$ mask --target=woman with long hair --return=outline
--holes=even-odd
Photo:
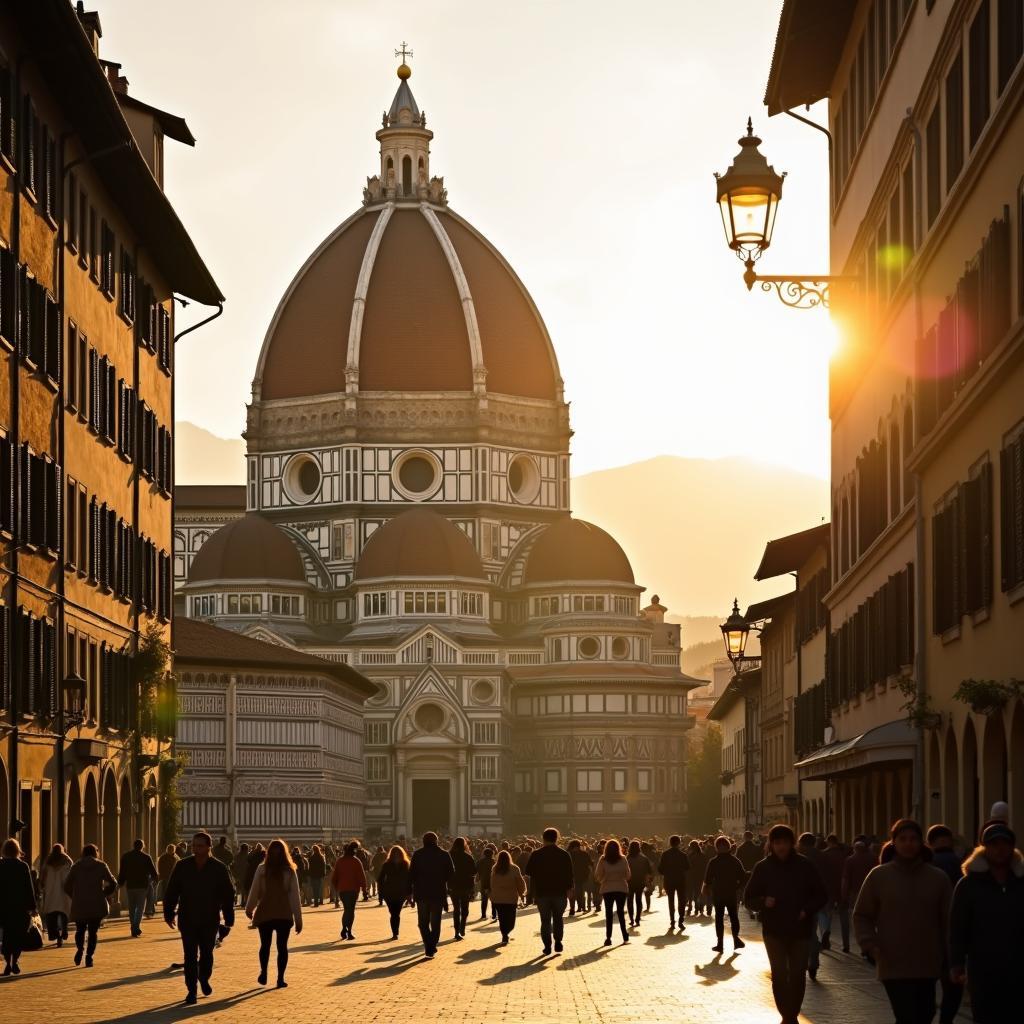
[[[618,840],[611,839],[606,842],[603,853],[595,868],[595,878],[600,885],[600,892],[604,903],[606,922],[606,933],[605,946],[610,946],[613,923],[613,907],[618,919],[623,943],[629,943],[624,911],[627,895],[629,891],[630,867],[627,859],[623,856]]]
[[[644,891],[652,874],[652,866],[649,859],[642,851],[641,843],[635,839],[629,843],[627,858],[630,873],[627,897],[627,905],[631,927],[639,927],[644,901]]]
[[[257,980],[260,985],[266,985],[271,942],[276,935],[277,960],[277,988],[288,987],[284,977],[288,961],[288,940],[293,922],[297,936],[303,929],[300,888],[295,864],[283,840],[275,839],[269,843],[264,861],[257,866],[246,902],[246,914],[256,925],[260,938],[259,958],[260,972]]]
[[[492,904],[497,916],[503,946],[508,944],[510,934],[515,926],[518,902],[527,892],[526,882],[519,868],[513,861],[509,851],[504,849],[499,852],[491,874],[491,894]]]
[[[393,941],[399,937],[400,916],[401,910],[411,894],[410,858],[402,846],[395,844],[390,850],[377,875],[378,893],[388,908]]]
[[[42,890],[42,912],[47,930],[48,938],[60,948],[68,936],[68,923],[70,915],[71,901],[64,889],[64,885],[73,863],[61,843],[57,843],[53,847],[43,863],[40,875],[40,882]]]
[[[15,839],[9,838],[3,844],[0,859],[0,926],[3,932],[2,948],[5,964],[3,972],[4,976],[20,974],[19,960],[29,928],[32,914],[36,911],[37,906],[30,868],[22,857],[21,847]]]
[[[360,846],[359,841],[350,841],[345,847],[343,855],[336,861],[331,878],[331,885],[340,898],[343,908],[340,937],[344,939],[353,940],[352,926],[354,922],[355,910],[360,891],[364,891],[366,887],[366,876],[362,861],[357,854]]]

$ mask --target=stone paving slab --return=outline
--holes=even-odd
[[[303,935],[293,937],[287,989],[275,990],[273,950],[268,989],[256,985],[258,939],[243,918],[216,954],[213,995],[185,1008],[182,972],[170,966],[182,958],[178,938],[157,918],[144,922],[144,937],[131,939],[125,919],[110,921],[102,930],[94,969],[73,967],[73,945],[23,955],[21,977],[0,979],[0,1024],[123,1024],[168,1024],[195,1019],[205,1024],[307,1024],[433,1021],[463,1024],[563,1024],[569,1022],[668,1024],[779,1024],[771,996],[767,959],[755,925],[743,915],[746,949],[714,955],[714,929],[708,918],[690,920],[685,934],[668,932],[666,901],[655,899],[652,912],[627,944],[604,947],[603,917],[588,915],[567,920],[564,955],[542,957],[535,910],[521,911],[512,944],[499,948],[497,926],[471,918],[466,941],[454,941],[450,917],[445,915],[441,948],[434,962],[423,959],[412,909],[404,912],[400,940],[390,942],[386,911],[374,902],[358,904],[353,943],[338,940],[340,913],[330,906],[306,912]],[[809,984],[801,1024],[883,1024],[892,1020],[881,986],[857,957],[823,952],[818,982]]]

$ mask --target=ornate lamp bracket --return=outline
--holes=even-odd
[[[817,307],[828,309],[830,305],[830,285],[835,282],[854,285],[860,281],[858,277],[846,275],[822,275],[814,276],[792,275],[758,275],[754,269],[754,259],[748,257],[744,262],[745,268],[743,277],[748,290],[752,290],[755,284],[759,284],[763,292],[775,291],[779,299],[787,306],[797,309],[813,309]]]

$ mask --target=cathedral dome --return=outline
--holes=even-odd
[[[398,515],[376,530],[366,544],[357,562],[355,573],[356,580],[416,577],[436,578],[455,577],[487,579],[479,556],[465,533],[443,516],[424,508],[416,508]]]
[[[391,393],[432,392],[492,394],[562,402],[562,384],[554,350],[542,318],[518,276],[491,243],[467,221],[448,208],[443,179],[429,176],[431,131],[409,88],[408,75],[400,69],[400,86],[377,134],[381,149],[381,174],[367,180],[363,208],[336,228],[302,266],[279,303],[263,344],[254,382],[254,399],[267,401],[343,393]]]
[[[303,561],[296,546],[283,531],[258,513],[250,513],[241,518],[231,521],[214,532],[196,554],[189,572],[189,583],[201,583],[217,580],[270,579],[306,583]]]
[[[612,536],[597,526],[582,520],[566,517],[545,528],[534,544],[528,556],[523,582],[530,584],[564,581],[610,581],[628,584],[635,584],[632,568],[622,548]]]

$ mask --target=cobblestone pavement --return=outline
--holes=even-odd
[[[604,947],[603,915],[567,919],[564,955],[542,957],[535,910],[521,911],[512,944],[499,949],[496,925],[471,918],[466,941],[454,942],[449,915],[445,916],[441,949],[433,962],[423,959],[413,911],[404,910],[401,939],[390,942],[386,911],[374,902],[358,904],[354,942],[338,941],[339,913],[329,906],[306,912],[303,935],[293,938],[287,990],[273,989],[274,961],[271,957],[271,987],[257,986],[257,937],[243,918],[216,954],[212,994],[194,1007],[183,1007],[184,985],[181,971],[170,966],[182,956],[178,940],[157,917],[144,923],[144,937],[130,939],[125,918],[110,921],[102,930],[94,969],[72,966],[73,946],[23,955],[21,977],[0,979],[0,1020],[5,1024],[38,1024],[52,1018],[63,1024],[111,1024],[116,1021],[161,1024],[180,1021],[303,1024],[344,1021],[348,1024],[422,1020],[492,1024],[570,1022],[685,1024],[714,1020],[727,1024],[776,1024],[765,955],[756,926],[742,913],[748,946],[737,953],[713,954],[714,930],[707,918],[691,920],[684,934],[668,932],[666,901],[658,898],[627,946]],[[892,1020],[881,986],[856,956],[823,952],[818,982],[809,984],[801,1024],[884,1024]]]

